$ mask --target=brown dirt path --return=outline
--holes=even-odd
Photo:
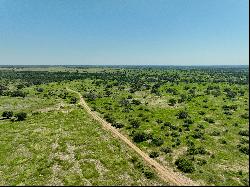
[[[171,185],[184,186],[198,186],[199,184],[184,176],[179,173],[174,172],[172,169],[163,167],[163,166],[153,159],[151,158],[145,153],[141,150],[133,143],[126,137],[119,132],[116,128],[112,127],[110,123],[107,122],[91,110],[91,109],[87,104],[80,93],[75,91],[68,88],[66,89],[79,95],[80,99],[80,105],[82,105],[87,112],[107,130],[112,132],[113,136],[114,135],[123,141],[142,157],[149,165],[152,168],[157,172],[160,178]]]

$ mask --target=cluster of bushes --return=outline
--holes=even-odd
[[[212,118],[206,117],[205,116],[204,121],[207,121],[209,123],[215,123],[215,120]]]
[[[155,177],[154,173],[143,165],[142,162],[139,161],[138,158],[133,156],[131,159],[132,164],[133,162],[134,167],[140,170],[144,175],[147,179],[153,179],[151,178]]]
[[[204,132],[199,129],[195,129],[192,135],[191,136],[196,139],[204,139]]]
[[[176,164],[177,168],[186,173],[191,173],[195,171],[195,169],[194,165],[191,160],[187,159],[188,158],[180,157],[182,158],[178,158],[175,162],[175,166]]]
[[[138,132],[134,132],[132,133],[133,141],[137,143],[145,141],[150,139],[153,137],[149,134],[145,133],[146,132],[136,131]]]
[[[249,130],[240,130],[239,133],[239,135],[244,136],[249,136]]]
[[[105,114],[104,117],[104,119],[108,122],[112,124],[115,123],[115,119],[110,115],[112,114]]]
[[[124,126],[124,124],[116,122],[114,123],[111,124],[111,125],[116,128],[123,128]]]
[[[199,154],[203,155],[208,153],[205,149],[204,147],[196,147],[193,145],[194,146],[189,146],[187,152],[188,155],[195,155]]]
[[[180,111],[177,113],[177,117],[180,119],[184,119],[188,118],[188,113],[185,111]]]
[[[232,106],[226,105],[224,105],[222,106],[223,110],[232,110],[236,111],[238,107],[236,106],[238,105],[230,105]]]
[[[238,146],[237,144],[237,148],[239,149],[239,151],[245,154],[249,155],[249,145],[244,145],[240,144]]]
[[[27,115],[27,113],[23,112],[16,113],[14,116],[14,113],[11,111],[5,111],[2,113],[2,117],[6,119],[12,119],[14,122],[14,120],[18,121],[22,121],[26,119]]]
[[[149,153],[149,157],[152,158],[153,158],[159,157],[159,152],[155,151],[153,151]]]
[[[169,147],[162,147],[160,150],[165,153],[168,154],[168,153],[172,153],[173,152],[171,148]]]

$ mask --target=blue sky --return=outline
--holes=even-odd
[[[21,64],[47,64],[51,65],[58,64],[67,64],[128,65],[136,64],[155,65],[225,65],[248,64],[249,58],[249,0],[0,0],[0,65]]]

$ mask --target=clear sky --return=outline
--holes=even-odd
[[[45,65],[64,64],[123,65],[142,64],[149,65],[221,65],[248,64],[249,58],[249,0],[0,0],[0,65],[22,64]]]

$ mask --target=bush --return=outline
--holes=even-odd
[[[73,104],[75,104],[77,102],[77,98],[75,97],[71,97],[70,103]]]
[[[125,126],[121,123],[116,123],[118,122],[112,124],[112,126],[116,128],[123,128]]]
[[[15,116],[17,119],[17,121],[22,121],[26,119],[27,115],[28,114],[24,112],[20,112],[15,115]]]
[[[135,132],[133,135],[133,141],[138,143],[141,142],[148,140],[147,139],[147,134],[143,132]]]
[[[208,152],[204,149],[206,148],[200,147],[190,146],[187,151],[187,154],[190,155],[195,155],[199,154],[203,155],[207,153]]]
[[[143,172],[146,178],[148,179],[152,179],[154,177],[154,173],[150,171],[146,170]]]
[[[173,98],[172,97],[169,101],[169,105],[172,106],[174,106],[175,105],[177,101]]]
[[[239,135],[244,136],[249,136],[249,130],[241,130],[239,133]]]
[[[194,122],[194,121],[190,119],[186,119],[185,118],[184,123],[189,124],[193,124]]]
[[[193,163],[189,160],[185,158],[179,158],[175,161],[175,165],[177,165],[177,168],[186,173],[191,173],[195,171],[195,169]]]
[[[139,128],[140,124],[141,123],[137,120],[134,119],[130,120],[130,125],[134,128]]]
[[[15,91],[14,91],[10,93],[10,96],[13,97],[25,97],[25,93],[19,90]]]
[[[220,136],[220,132],[218,131],[214,131],[210,134],[213,136]]]
[[[242,113],[241,118],[246,119],[250,118],[249,117],[249,114],[247,113],[244,114],[243,115]]]
[[[249,146],[239,145],[238,144],[239,151],[245,154],[249,155]]]
[[[177,115],[179,119],[186,119],[188,117],[188,113],[185,111],[180,111]]]
[[[149,156],[151,157],[149,158],[155,158],[159,156],[159,153],[155,151],[151,151],[153,152],[150,152]]]
[[[200,111],[198,112],[200,115],[204,115],[206,113],[204,111]]]
[[[163,139],[159,138],[153,138],[152,140],[152,144],[154,144],[156,146],[160,146],[164,143]]]
[[[107,122],[111,123],[111,124],[115,122],[115,120],[110,114],[106,114],[105,113],[104,118]]]
[[[139,105],[142,103],[138,100],[133,99],[132,102],[132,104]]]
[[[45,90],[42,88],[37,88],[37,90],[36,88],[37,92],[43,92]]]
[[[204,159],[197,159],[197,164],[201,166],[207,164],[207,161]]]
[[[215,123],[214,119],[206,117],[203,119],[209,123]]]
[[[11,111],[4,111],[2,115],[2,117],[9,119],[13,116],[13,112]]]
[[[168,153],[172,153],[172,149],[169,147],[162,147],[160,150],[165,153],[168,154]]]
[[[196,139],[200,139],[204,137],[204,132],[202,132],[199,130],[200,131],[195,131],[192,135],[192,137]]]

